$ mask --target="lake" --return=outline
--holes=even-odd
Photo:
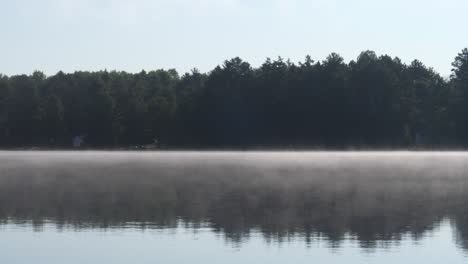
[[[297,263],[467,263],[468,255],[468,153],[460,152],[189,152],[21,151],[0,151],[0,263]]]

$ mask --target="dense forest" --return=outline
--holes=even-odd
[[[63,73],[47,76],[38,71],[30,75],[0,76],[0,146],[4,148],[33,147],[47,147],[56,148],[71,147],[74,137],[82,137],[86,148],[126,148],[148,146],[164,148],[400,148],[410,147],[461,148],[468,146],[468,49],[464,49],[454,58],[452,76],[445,78],[417,60],[405,65],[399,58],[386,55],[378,56],[372,51],[362,52],[357,59],[346,63],[340,55],[332,53],[324,61],[315,61],[309,56],[297,64],[281,58],[274,60],[268,59],[257,69],[239,58],[228,60],[208,73],[201,73],[196,70],[181,76],[174,70],[160,70],[136,73],[112,71]]]

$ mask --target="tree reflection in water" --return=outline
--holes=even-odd
[[[468,186],[468,154],[458,153],[353,152],[347,153],[307,152],[301,153],[289,152],[169,152],[165,153],[97,152],[0,152],[0,224],[32,221],[38,231],[45,220],[52,220],[58,227],[91,228],[121,228],[130,224],[145,228],[174,228],[183,224],[195,228],[208,225],[214,232],[220,233],[233,242],[240,243],[254,231],[260,232],[267,241],[281,241],[297,237],[309,243],[319,238],[326,238],[332,247],[339,247],[346,237],[354,237],[362,248],[375,248],[398,242],[408,234],[416,240],[422,238],[426,232],[433,230],[443,219],[449,219],[456,229],[455,241],[463,248],[468,249],[468,195],[466,191]]]

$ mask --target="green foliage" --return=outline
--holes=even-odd
[[[64,107],[59,97],[52,95],[47,97],[43,100],[41,121],[43,128],[44,135],[46,136],[45,140],[51,145],[55,145],[61,143],[60,141],[62,141],[65,127],[64,126]]]
[[[463,139],[463,143],[468,146],[468,136],[466,136],[468,133],[468,84],[468,49],[464,48],[456,57],[452,64],[453,68],[452,72],[451,81],[454,90],[453,101],[454,110],[453,113],[456,118],[455,124],[457,129],[457,136]]]
[[[6,76],[0,75],[0,145],[9,147],[28,146],[70,146],[73,136],[84,136],[87,145],[91,147],[109,147],[147,145],[157,142],[159,146],[176,147],[330,147],[335,148],[354,147],[408,147],[412,146],[441,147],[468,146],[468,49],[464,49],[455,59],[451,79],[445,79],[417,59],[408,65],[390,56],[379,56],[372,51],[363,51],[355,61],[346,63],[340,55],[333,53],[322,61],[315,61],[308,55],[303,62],[295,64],[280,57],[275,60],[267,59],[259,68],[252,68],[250,64],[238,58],[228,60],[207,74],[194,70],[181,76],[174,70],[159,70],[134,74],[114,71],[59,73],[49,77],[38,71],[30,75]]]

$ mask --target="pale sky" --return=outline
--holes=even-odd
[[[0,73],[9,75],[27,73],[40,69],[50,76],[60,70],[71,72],[78,70],[122,70],[133,72],[163,68],[174,68],[183,73],[195,67],[205,73],[227,59],[238,56],[257,67],[268,57],[273,58],[281,56],[296,62],[302,60],[308,53],[316,60],[322,60],[333,51],[339,53],[348,61],[356,58],[361,51],[369,49],[381,54],[397,56],[407,63],[414,59],[419,59],[445,76],[449,75],[453,59],[461,49],[468,46],[468,0],[239,0],[0,0]]]

